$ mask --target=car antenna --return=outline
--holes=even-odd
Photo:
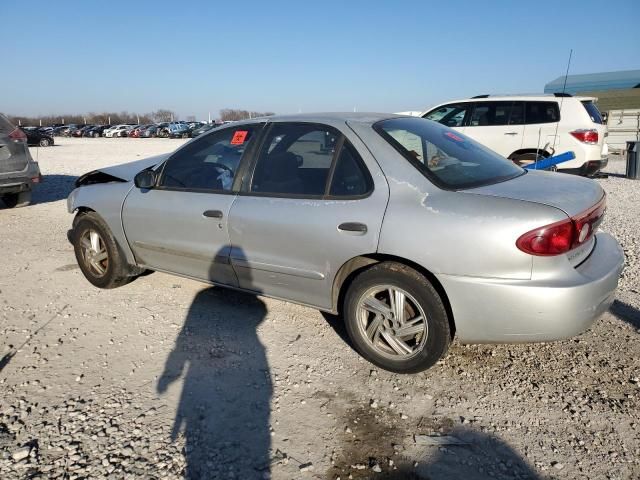
[[[567,80],[571,62],[572,57],[573,49],[570,49],[570,51],[566,71],[564,78],[562,93],[560,104],[559,116],[561,115],[563,103],[565,97]],[[553,143],[554,153],[555,155],[555,147],[557,139],[557,135],[560,119],[559,117],[557,124],[556,122],[556,127],[554,135],[554,139]]]
[[[560,96],[560,104],[559,113],[561,112],[564,99],[566,95],[565,95],[567,79],[568,76],[573,49],[570,49],[569,57],[565,74],[564,79],[562,92]],[[537,163],[539,156],[542,127],[539,127],[538,135],[538,139],[536,151],[536,158],[535,163]],[[555,153],[555,148],[560,118],[557,123],[556,121],[556,126],[553,138],[552,153],[552,157]],[[548,145],[548,142],[545,146],[545,150]]]

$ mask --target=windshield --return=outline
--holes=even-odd
[[[395,118],[375,123],[374,129],[423,173],[430,179],[440,186],[451,189],[464,189],[503,181],[523,174],[524,170],[517,166],[512,162],[458,132],[437,123],[419,118]]]

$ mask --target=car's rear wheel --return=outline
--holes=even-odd
[[[1,198],[7,208],[17,208],[24,207],[30,205],[31,201],[31,190],[26,192],[15,193],[7,194],[3,195]]]
[[[398,373],[414,373],[427,369],[435,364],[447,352],[451,339],[451,334],[447,313],[442,300],[432,285],[422,274],[403,264],[392,262],[383,262],[372,267],[359,274],[350,285],[345,296],[343,310],[347,331],[357,351],[366,359],[384,369]]]
[[[49,139],[47,138],[41,138],[39,141],[39,145],[42,147],[46,147],[50,146],[51,143]]]
[[[114,288],[127,284],[137,275],[143,272],[140,268],[129,265],[110,230],[102,218],[94,212],[78,215],[73,224],[72,241],[76,258],[79,266],[84,275],[94,286],[107,289]]]

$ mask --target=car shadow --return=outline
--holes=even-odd
[[[494,436],[466,428],[457,428],[447,434],[461,441],[464,445],[427,446],[422,448],[430,450],[437,448],[439,452],[424,463],[420,462],[415,470],[418,475],[416,478],[435,480],[455,479],[480,480],[499,478],[512,478],[536,480],[542,478],[529,464],[524,457],[506,442]],[[394,476],[390,478],[413,478],[408,476]]]
[[[640,311],[632,306],[618,300],[615,300],[611,306],[610,311],[614,316],[623,321],[629,324],[635,328],[640,330]]]
[[[75,180],[79,177],[68,175],[60,175],[54,174],[52,175],[43,175],[42,183],[35,185],[33,189],[31,205],[38,204],[48,203],[66,199],[71,191],[75,188]],[[0,199],[0,210],[6,209],[5,204]]]
[[[40,204],[58,201],[67,198],[69,194],[75,187],[74,182],[79,177],[68,175],[60,175],[54,174],[50,175],[44,174],[42,183],[34,187],[32,197],[32,204]]]
[[[268,312],[265,305],[256,295],[212,286],[197,293],[190,306],[182,327],[156,386],[158,393],[163,394],[177,379],[182,378],[182,390],[171,434],[172,441],[182,434],[185,439],[186,478],[193,479],[226,478],[263,478],[270,473],[270,407],[272,384],[265,350],[256,331]]]

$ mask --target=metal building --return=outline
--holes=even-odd
[[[603,112],[608,112],[615,110],[640,109],[640,70],[629,70],[627,71],[609,72],[574,75],[567,75],[565,92],[574,95],[594,96],[598,98],[598,108]],[[562,92],[566,76],[561,76],[546,84],[544,88],[544,93],[555,93]]]

